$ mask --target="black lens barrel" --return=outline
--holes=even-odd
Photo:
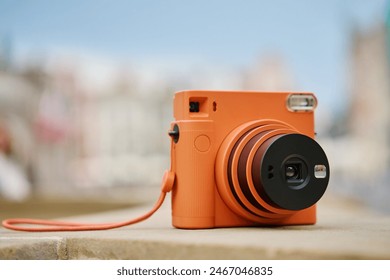
[[[327,187],[329,180],[329,164],[326,156],[323,150],[317,142],[310,137],[300,134],[285,134],[269,138],[257,152],[254,159],[252,167],[252,174],[255,186],[257,191],[268,198],[269,202],[278,207],[290,210],[301,210],[309,207],[315,204],[323,195]],[[315,175],[315,166],[322,165],[326,167],[327,173],[325,177],[319,179]]]

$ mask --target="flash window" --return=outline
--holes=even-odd
[[[310,94],[292,94],[288,96],[287,103],[287,107],[289,111],[298,112],[309,112],[314,111],[317,105],[317,100],[314,95]]]

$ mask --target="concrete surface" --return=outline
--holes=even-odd
[[[149,220],[133,226],[107,231],[50,233],[27,233],[11,231],[0,228],[0,259],[390,259],[390,217],[370,212],[354,204],[328,196],[320,202],[318,223],[314,226],[301,226],[270,228],[234,228],[203,230],[180,230],[172,228],[170,213],[170,197],[168,196],[162,208],[153,216]],[[69,218],[67,220],[90,222],[106,222],[126,220],[146,212],[151,206],[133,208],[113,211],[92,215]]]

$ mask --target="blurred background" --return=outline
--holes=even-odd
[[[167,131],[172,120],[172,99],[175,91],[186,89],[211,89],[315,92],[320,102],[315,116],[318,140],[328,154],[331,166],[330,193],[351,198],[378,211],[390,213],[390,14],[389,0],[339,0],[317,1],[304,0],[250,1],[181,1],[177,0],[157,1],[144,0],[92,1],[22,1],[0,0],[0,197],[2,213],[16,203],[19,210],[24,205],[34,206],[37,201],[50,201],[58,207],[65,200],[63,215],[81,205],[94,209],[88,202],[93,200],[126,204],[156,199],[163,171],[169,167],[169,141]],[[70,207],[69,200],[77,203]]]

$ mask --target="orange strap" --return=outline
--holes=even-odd
[[[32,219],[19,218],[11,219],[4,220],[2,223],[3,227],[10,229],[19,231],[36,232],[70,231],[79,231],[100,230],[104,230],[117,228],[133,224],[138,223],[147,219],[155,213],[161,206],[166,196],[166,193],[172,189],[175,177],[174,173],[171,171],[166,171],[164,175],[163,180],[161,187],[161,193],[157,201],[154,206],[150,211],[143,215],[137,218],[130,220],[116,223],[96,224],[73,223],[71,222],[55,221]],[[45,227],[30,227],[32,225],[42,225]],[[22,224],[30,226],[19,226]]]

